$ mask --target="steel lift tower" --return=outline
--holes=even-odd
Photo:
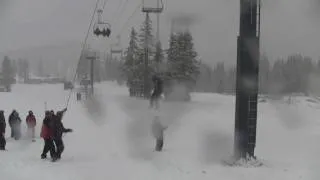
[[[259,60],[260,24],[260,0],[240,0],[240,29],[237,41],[237,69],[236,92],[235,122],[234,151],[234,155],[236,160],[243,158],[255,158],[254,153],[256,142],[257,111],[258,87]]]
[[[145,98],[149,98],[150,94],[150,89],[151,89],[149,81],[150,72],[148,71],[149,67],[149,41],[147,33],[146,31],[145,38],[145,48],[144,73],[144,96]],[[157,7],[153,7],[146,5],[145,0],[143,0],[142,3],[143,3],[142,12],[145,13],[146,13],[146,21],[148,21],[150,17],[149,18],[149,13],[159,14],[163,12],[164,7],[163,2],[162,0],[157,0]],[[159,30],[157,30],[157,39],[158,37]],[[161,2],[161,8],[159,5]],[[159,28],[159,24],[158,24],[158,28]],[[159,21],[157,22],[159,23]]]

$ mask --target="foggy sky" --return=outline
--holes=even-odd
[[[0,52],[4,53],[10,51],[45,45],[58,45],[72,42],[79,43],[83,41],[96,0],[0,0]],[[221,61],[233,64],[236,60],[236,38],[238,34],[239,24],[239,0],[163,0],[166,6],[164,12],[161,16],[161,40],[164,47],[167,47],[170,28],[169,18],[177,13],[188,13],[194,15],[199,20],[191,28],[194,38],[196,49],[203,61],[210,63]],[[265,52],[269,57],[274,58],[279,57],[298,52],[308,55],[317,60],[319,56],[320,37],[317,32],[320,32],[319,8],[316,0],[263,0],[262,8],[261,41],[261,52]],[[109,0],[104,11],[104,19],[112,24],[113,36],[112,40],[108,39],[100,40],[91,36],[89,42],[93,47],[97,47],[101,50],[107,49],[114,40],[116,35],[133,12],[138,4],[142,0],[129,0],[128,5],[124,7],[125,12],[121,13],[117,12],[120,3],[127,0]],[[144,17],[142,13],[138,12],[124,28],[121,38],[122,46],[126,48],[127,44],[129,30],[132,26],[139,27]],[[151,15],[153,20],[155,26],[155,16]]]

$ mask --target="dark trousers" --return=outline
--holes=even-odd
[[[20,125],[13,125],[11,128],[11,137],[15,139],[15,140],[19,140],[21,137],[21,129]]]
[[[158,151],[162,151],[163,146],[164,142],[163,139],[156,139],[156,145],[155,150]]]
[[[62,138],[58,138],[54,139],[54,142],[56,146],[57,151],[56,152],[57,158],[61,158],[61,155],[64,150],[64,144]]]
[[[158,108],[159,104],[158,105],[160,97],[162,93],[163,92],[158,91],[154,91],[156,92],[153,92],[150,98],[150,107],[154,107],[154,103],[156,103],[155,106],[156,104],[156,108]]]
[[[50,154],[51,158],[54,158],[55,156],[55,149],[54,144],[52,139],[44,139],[44,145],[43,152],[41,156],[46,157],[46,155],[50,150]]]
[[[5,150],[6,142],[5,138],[4,133],[2,133],[4,134],[0,133],[0,150]]]
[[[15,128],[11,127],[11,138],[15,137],[14,136],[14,129]]]

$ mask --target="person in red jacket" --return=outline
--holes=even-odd
[[[34,140],[35,142],[35,133],[36,119],[32,111],[30,110],[26,118],[26,122],[28,129],[28,133],[29,137],[31,137],[33,142]]]
[[[46,159],[47,155],[47,154],[50,150],[50,155],[53,160],[55,157],[56,151],[55,153],[55,148],[53,140],[53,130],[52,128],[53,118],[50,112],[48,111],[45,112],[45,117],[43,121],[40,137],[44,139],[44,146],[43,151],[41,155],[41,159]]]

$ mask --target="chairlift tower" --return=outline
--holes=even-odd
[[[236,160],[243,158],[255,158],[254,151],[256,144],[257,109],[258,91],[259,56],[260,28],[260,0],[240,0],[240,32],[237,41],[237,69],[236,92],[235,118],[234,155]]]
[[[144,73],[144,96],[145,98],[149,98],[150,94],[150,90],[149,75],[148,68],[149,70],[149,42],[147,33],[146,31],[145,38],[145,50]],[[158,7],[149,7],[145,5],[145,0],[143,0],[143,4],[142,11],[144,13],[146,13],[146,21],[148,21],[149,17],[149,13],[152,13],[159,14],[163,12],[163,8],[164,8],[162,0],[160,0],[162,5],[162,7],[156,6]],[[158,2],[160,1],[158,0],[157,0]]]
[[[121,37],[119,34],[117,37],[117,43],[115,44],[117,48],[114,48],[114,45],[111,45],[111,51],[110,49],[111,59],[113,59],[113,54],[120,54],[121,58],[122,61],[123,59],[123,51],[121,47],[120,46],[120,41]]]
[[[89,55],[85,58],[88,59],[90,62],[90,82],[91,90],[90,95],[93,95],[94,93],[94,64],[97,58],[97,53],[94,51],[89,51]]]

